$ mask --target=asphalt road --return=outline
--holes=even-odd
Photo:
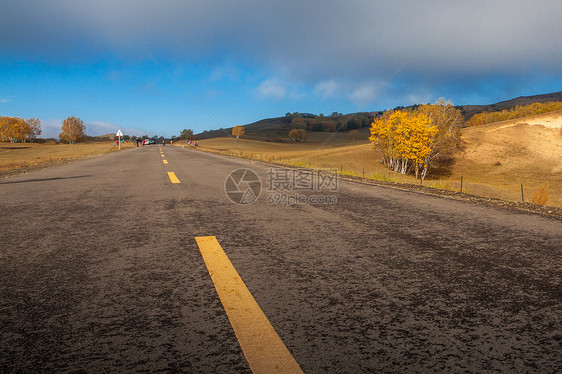
[[[280,337],[305,373],[406,372],[459,372],[552,373],[562,371],[562,221],[393,189],[339,181],[337,191],[299,192],[303,196],[336,196],[337,204],[273,204],[283,196],[276,194],[266,165],[166,145],[163,159],[156,144],[0,180],[0,372],[198,372],[250,372],[249,367],[212,282],[194,237],[214,235]],[[228,174],[239,168],[250,168],[258,174],[262,184],[261,195],[253,204],[235,205],[224,192]],[[182,183],[172,185],[168,173],[172,170]],[[276,181],[287,176],[277,171]]]

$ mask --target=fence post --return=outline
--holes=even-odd
[[[522,203],[524,203],[524,195],[523,184],[521,184],[521,191]]]
[[[461,194],[463,190],[463,176],[461,176],[460,189]]]
[[[362,171],[363,177],[361,178],[365,179],[365,172],[364,167]]]

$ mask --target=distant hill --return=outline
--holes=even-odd
[[[534,103],[542,103],[552,101],[562,101],[562,91],[552,93],[529,96],[522,96],[513,99],[492,104],[482,105],[465,105],[455,106],[461,111],[466,121],[475,114],[486,111],[499,111],[512,108],[519,105],[526,105]],[[248,139],[270,139],[287,138],[287,135],[290,130],[290,123],[286,117],[276,117],[262,120],[244,125],[246,134],[244,137]],[[229,128],[206,131],[197,135],[198,139],[208,139],[232,135],[232,127]],[[417,105],[407,107],[398,107],[394,109],[408,109],[417,107]],[[352,116],[360,113],[350,113],[345,116]]]
[[[244,125],[246,135],[243,137],[248,138],[258,136],[262,138],[267,136],[275,138],[275,137],[282,136],[286,137],[288,132],[290,129],[290,124],[285,117],[276,117],[274,118],[264,119],[250,124]],[[232,136],[232,127],[224,129],[212,130],[197,134],[198,139],[207,139],[225,136]]]
[[[486,111],[499,111],[512,108],[519,105],[526,105],[534,103],[542,103],[552,101],[562,101],[562,91],[558,91],[553,93],[529,96],[523,96],[509,100],[487,105],[465,105],[457,106],[456,108],[460,109],[465,119],[468,119],[475,114]]]

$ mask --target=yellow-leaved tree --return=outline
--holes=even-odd
[[[3,142],[7,140],[11,142],[25,141],[31,133],[31,129],[26,120],[16,117],[0,117],[0,136]]]
[[[401,162],[401,173],[405,174],[409,168],[413,167],[415,172],[416,178],[424,179],[425,175],[420,173],[428,166],[427,158],[431,151],[432,140],[438,131],[437,127],[432,125],[431,121],[426,115],[419,113],[408,113],[407,117],[399,123],[396,134],[397,138],[396,143],[397,149]]]
[[[302,142],[307,139],[308,135],[307,131],[303,129],[294,129],[289,132],[289,136],[293,141],[294,143],[297,139],[298,140]]]
[[[238,125],[233,128],[232,133],[233,136],[236,136],[237,139],[241,136],[245,134],[245,130],[243,126],[239,125]]]
[[[459,149],[461,133],[461,128],[463,123],[463,119],[461,111],[454,108],[452,104],[441,97],[434,105],[422,105],[414,112],[426,115],[431,120],[432,126],[436,127],[437,131],[433,136],[430,147],[431,151],[425,158],[425,162],[423,168],[417,172],[421,173],[423,180],[431,167],[434,169],[446,166],[452,162],[454,153]]]
[[[370,140],[374,148],[378,148],[382,150],[383,154],[382,162],[388,165],[390,169],[404,174],[413,169],[418,177],[423,180],[426,176],[420,172],[426,167],[427,158],[431,151],[431,146],[433,139],[438,131],[437,127],[432,125],[431,121],[424,113],[416,113],[404,111],[391,111],[384,114],[381,118],[377,119],[372,123]]]
[[[61,141],[71,144],[75,143],[85,138],[85,132],[86,128],[83,121],[79,118],[73,116],[65,119],[60,129],[59,137]]]

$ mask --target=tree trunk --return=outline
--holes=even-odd
[[[423,181],[425,178],[428,170],[428,166],[427,165],[423,168],[420,179],[421,179],[423,183]]]

